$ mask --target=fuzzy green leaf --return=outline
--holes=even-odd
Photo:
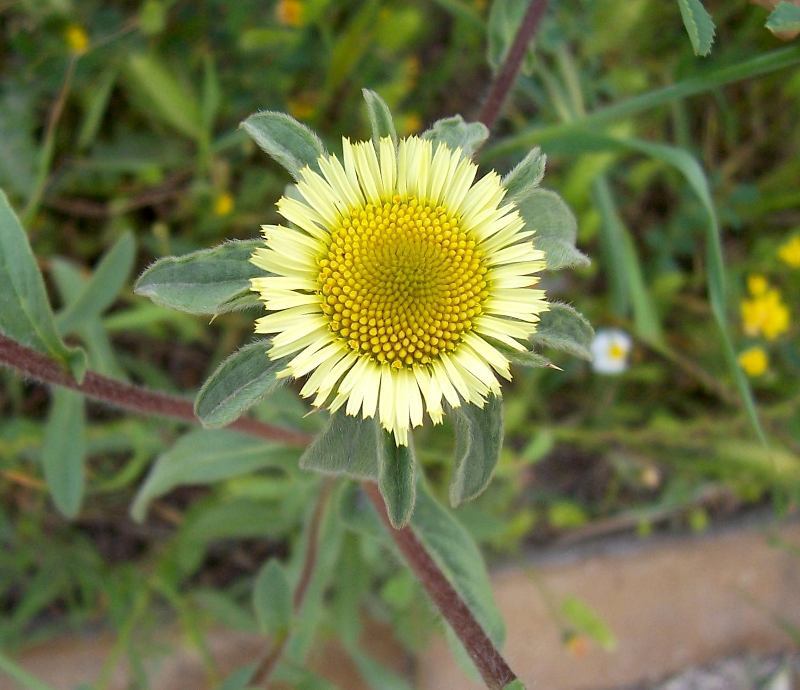
[[[317,169],[317,159],[326,152],[323,143],[312,130],[285,113],[264,111],[250,116],[240,125],[255,142],[271,157],[288,171],[295,179],[299,179],[299,173],[306,165],[313,169]]]
[[[715,31],[715,26],[712,18],[700,0],[678,0],[681,15],[695,55],[706,56],[710,53],[714,41]]]
[[[767,29],[774,33],[783,32],[796,32],[800,31],[800,6],[784,0],[778,3],[774,10],[770,14],[765,25]]]
[[[362,92],[365,101],[372,132],[372,138],[373,142],[376,146],[381,138],[389,136],[396,145],[397,142],[397,136],[391,112],[383,99],[374,91],[364,88]]]
[[[397,446],[392,435],[381,431],[382,449],[378,456],[378,467],[379,471],[378,482],[380,491],[386,505],[388,517],[392,525],[397,529],[404,527],[410,519],[413,512],[416,494],[415,471],[416,461],[413,446]]]
[[[585,266],[590,265],[590,260],[575,247],[577,235],[577,222],[571,210],[558,194],[548,189],[530,189],[525,195],[517,200],[518,207],[528,229],[535,230],[534,242],[537,248],[544,251],[546,264],[549,270],[559,270],[566,267]]]
[[[195,400],[195,413],[205,427],[212,428],[225,426],[236,420],[251,407],[282,385],[283,379],[277,379],[277,373],[286,366],[284,360],[272,361],[267,354],[269,342],[265,340],[260,340],[242,348],[223,361],[202,386]]]
[[[5,194],[0,189],[0,286],[0,333],[61,362],[70,369],[76,379],[81,380],[86,368],[86,359],[82,349],[66,347],[58,333],[42,277],[28,241],[28,237],[11,207]]]
[[[469,533],[456,519],[451,512],[435,500],[421,483],[417,488],[417,499],[411,522],[412,528],[433,559],[460,595],[492,641],[498,646],[502,645],[505,635],[503,619],[495,603],[489,578],[481,552]]]
[[[248,241],[231,241],[211,249],[196,251],[179,257],[165,257],[157,261],[142,273],[134,287],[136,293],[150,298],[153,302],[180,311],[195,314],[216,314],[256,306],[258,302],[255,294],[250,289],[250,279],[267,274],[249,261],[255,248],[263,246],[262,241]]]
[[[461,115],[457,115],[441,119],[435,122],[433,126],[423,133],[422,137],[437,143],[445,143],[450,149],[460,148],[466,156],[471,157],[489,136],[489,131],[483,123],[478,122],[466,123]]]
[[[127,283],[134,263],[136,249],[133,235],[126,231],[99,261],[90,279],[86,282],[78,296],[73,300],[57,315],[56,323],[60,333],[69,333],[102,314],[117,298],[119,293]]]
[[[544,347],[548,347],[563,351],[586,360],[592,360],[590,348],[594,335],[594,331],[586,318],[572,307],[561,303],[550,303],[548,311],[542,313],[538,327],[531,339],[534,344]]]
[[[44,433],[42,448],[42,460],[45,480],[55,505],[65,517],[73,518],[79,513],[85,490],[85,458],[86,454],[85,413],[85,403],[82,395],[69,389],[54,387],[51,407]]]
[[[538,146],[530,151],[509,173],[504,176],[502,183],[507,190],[507,196],[511,199],[523,198],[540,184],[545,172],[547,158]]]
[[[452,410],[455,429],[455,467],[449,490],[450,503],[454,508],[477,497],[489,484],[495,467],[499,459],[503,441],[503,411],[501,397],[490,395],[483,408],[470,404],[464,404]]]
[[[382,445],[383,441],[381,428],[376,420],[346,415],[342,410],[332,415],[328,425],[315,439],[300,458],[300,467],[320,472],[325,474],[344,475],[352,478],[377,480],[379,476],[379,458],[383,452]]]
[[[195,430],[184,435],[168,450],[158,457],[135,498],[130,512],[136,521],[143,520],[151,501],[180,485],[203,485],[266,468],[291,468],[296,454],[290,450],[232,431],[222,430]]]
[[[270,559],[262,567],[257,575],[253,591],[253,605],[261,632],[279,637],[285,635],[288,631],[292,616],[292,593],[288,577],[282,565],[274,559]]]
[[[549,359],[535,352],[529,351],[521,352],[509,349],[504,352],[512,363],[519,366],[534,368],[553,368],[554,366]]]

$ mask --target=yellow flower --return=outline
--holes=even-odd
[[[800,268],[800,235],[795,235],[784,243],[778,250],[778,257],[789,266],[793,268]]]
[[[756,296],[762,295],[768,291],[769,284],[765,276],[761,274],[751,274],[747,280],[747,286],[751,295]]]
[[[769,287],[766,291],[751,298],[743,300],[740,305],[743,328],[746,334],[752,336],[762,335],[769,340],[774,340],[787,331],[789,327],[789,311],[778,290]]]
[[[233,210],[235,204],[233,196],[227,192],[223,192],[216,197],[214,204],[213,211],[215,215],[220,217],[229,215]]]
[[[68,48],[71,53],[76,56],[81,56],[87,52],[90,44],[90,41],[87,33],[83,27],[77,24],[71,24],[66,29],[64,33],[64,38]]]
[[[510,380],[509,359],[492,341],[522,352],[547,304],[535,274],[544,268],[543,252],[533,248],[532,235],[513,203],[502,201],[506,192],[496,171],[475,182],[478,167],[457,149],[411,136],[396,145],[387,137],[377,143],[343,141],[343,163],[333,154],[318,158],[319,173],[304,167],[295,188],[302,198],[282,197],[277,210],[293,227],[263,225],[266,246],[255,251],[251,261],[272,274],[250,281],[269,313],[257,321],[256,332],[273,334],[270,359],[288,358],[281,376],[308,377],[300,395],[314,398],[312,405],[367,418],[376,417],[399,445],[407,445],[409,428],[422,424],[425,410],[435,424],[443,421],[443,398],[452,408],[468,402],[482,407],[489,395],[500,395],[498,376]]]
[[[741,367],[746,374],[751,377],[757,377],[763,375],[766,371],[769,365],[769,360],[766,352],[761,346],[754,346],[745,350],[739,355],[738,360]]]
[[[304,8],[302,0],[279,0],[275,9],[275,14],[278,22],[285,26],[298,28],[303,25],[304,17]]]

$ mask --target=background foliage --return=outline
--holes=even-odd
[[[594,263],[547,278],[549,294],[585,312],[596,327],[618,326],[635,336],[630,366],[620,377],[601,377],[584,361],[548,352],[563,370],[519,369],[505,399],[506,439],[493,483],[478,499],[433,522],[457,541],[469,533],[490,557],[511,557],[526,545],[613,529],[705,529],[710,520],[769,501],[781,512],[796,502],[800,484],[797,309],[800,304],[800,249],[790,249],[800,234],[800,78],[798,45],[784,47],[765,26],[767,10],[744,3],[708,3],[717,38],[697,1],[670,3],[563,0],[553,3],[501,124],[477,160],[507,171],[537,143],[549,154],[547,185],[560,191],[576,214],[578,246]],[[35,322],[50,320],[47,295],[55,306],[52,331],[41,334],[45,347],[79,374],[86,365],[69,345],[84,344],[92,370],[167,391],[194,392],[231,351],[252,341],[252,313],[229,312],[212,319],[180,313],[132,294],[133,277],[157,258],[255,237],[260,224],[277,220],[274,204],[288,179],[236,126],[256,109],[285,110],[316,129],[333,151],[341,135],[368,139],[371,130],[361,96],[363,85],[378,92],[392,108],[400,135],[422,131],[441,115],[475,115],[483,89],[507,47],[523,3],[278,1],[25,2],[0,3],[0,184],[20,216],[47,283],[31,275],[25,294],[36,294]],[[194,430],[119,414],[60,390],[52,395],[4,370],[0,374],[0,606],[0,647],[15,649],[88,624],[106,624],[117,634],[114,658],[128,656],[139,670],[151,630],[173,616],[201,650],[211,624],[282,634],[287,625],[287,583],[297,578],[306,522],[321,479],[298,468],[299,451],[253,441],[228,430]],[[421,645],[434,620],[412,578],[391,559],[356,491],[339,487],[323,523],[324,557],[288,652],[290,677],[317,632],[339,636],[374,687],[390,687],[358,649],[359,608],[390,622],[410,649]],[[451,431],[427,429],[416,449],[430,483],[420,521],[443,510],[452,466]],[[284,386],[254,408],[257,418],[313,432],[325,426]],[[553,623],[609,644],[608,630],[571,599]],[[735,358],[754,347],[768,357],[747,381]],[[23,332],[0,296],[0,331]],[[791,31],[792,13],[783,6],[772,28]],[[240,307],[237,293],[208,298]],[[784,307],[785,328],[765,328]],[[17,259],[2,235],[3,261]],[[462,557],[479,559],[467,539]],[[747,411],[751,388],[759,406]]]

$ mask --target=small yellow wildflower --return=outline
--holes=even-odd
[[[748,335],[753,337],[762,335],[769,340],[774,340],[787,331],[789,327],[789,309],[782,300],[780,293],[777,289],[768,287],[764,292],[742,301],[740,306],[744,332]]]
[[[778,250],[778,256],[784,263],[793,268],[800,268],[800,234],[798,234],[786,241]]]
[[[765,276],[761,274],[751,274],[747,280],[747,286],[751,295],[758,296],[765,294],[769,288],[769,284]]]
[[[223,192],[216,197],[213,210],[215,215],[221,217],[229,215],[233,211],[234,205],[234,200],[231,194],[227,192]]]
[[[64,35],[65,41],[69,50],[74,56],[81,56],[87,52],[90,44],[89,36],[83,27],[77,24],[70,24],[65,30]]]
[[[303,25],[304,17],[304,8],[302,0],[279,0],[275,9],[276,20],[282,25],[295,28],[299,28]]]
[[[304,120],[313,116],[316,111],[316,106],[314,102],[315,97],[308,95],[288,99],[287,104],[287,110],[292,116],[299,120]]]
[[[746,374],[751,377],[757,377],[763,375],[766,371],[768,367],[769,361],[766,351],[760,346],[754,346],[745,350],[739,355],[738,360],[741,367]]]

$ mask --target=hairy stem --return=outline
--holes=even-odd
[[[490,129],[494,126],[506,99],[516,79],[530,41],[538,29],[547,7],[547,0],[531,0],[503,63],[492,82],[485,98],[479,114],[478,119]]]
[[[319,547],[319,535],[324,511],[334,485],[333,480],[329,478],[324,481],[316,502],[313,514],[310,519],[308,530],[308,539],[303,564],[299,578],[293,594],[293,609],[295,613],[299,612],[304,601],[316,564]],[[285,635],[276,641],[272,649],[267,652],[260,662],[254,674],[252,684],[266,688],[270,678],[288,643],[289,636]]]
[[[385,505],[377,485],[364,481],[361,486],[375,507],[389,532],[412,571],[458,637],[490,690],[501,690],[517,677],[487,635],[466,604],[439,568],[411,528],[394,529],[391,525]]]
[[[0,362],[29,377],[45,383],[58,385],[78,391],[89,397],[123,409],[146,415],[172,418],[195,424],[199,423],[190,400],[118,381],[89,371],[81,384],[77,382],[54,360],[0,334]],[[304,446],[311,440],[311,436],[302,432],[286,429],[249,418],[241,418],[228,427],[262,439],[281,442],[289,445]]]

